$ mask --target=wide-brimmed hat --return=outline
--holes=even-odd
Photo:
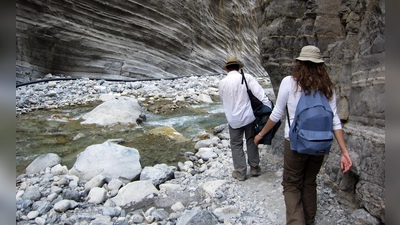
[[[304,46],[301,50],[299,57],[295,58],[298,60],[303,61],[310,61],[316,63],[323,63],[322,56],[320,52],[320,49],[312,45],[307,45],[309,46]]]
[[[226,64],[221,68],[224,70],[226,70],[226,67],[230,65],[239,65],[239,69],[240,69],[245,65],[235,57],[228,57],[226,61]]]

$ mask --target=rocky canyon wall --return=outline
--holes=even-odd
[[[282,0],[278,1],[260,0],[258,12],[260,53],[263,67],[267,70],[276,94],[283,77],[291,74],[293,61],[298,55],[302,47],[309,44],[318,46],[321,50],[325,61],[329,68],[330,75],[336,85],[336,91],[338,99],[338,113],[343,123],[345,136],[353,162],[353,167],[350,173],[343,175],[339,169],[340,155],[340,150],[336,144],[324,165],[324,170],[329,174],[330,180],[339,193],[339,198],[342,203],[350,208],[362,208],[375,217],[385,222],[385,92],[385,0]],[[282,153],[282,145],[275,141],[274,150],[277,154]]]
[[[16,72],[17,82],[23,82],[43,77],[49,73],[75,77],[89,77],[122,79],[133,78],[164,78],[191,75],[223,73],[221,67],[228,56],[235,55],[242,59],[246,65],[246,70],[259,76],[268,76],[260,64],[255,19],[255,0],[235,0],[231,1],[217,0],[192,1],[188,0],[170,0],[164,1],[154,0],[142,1],[130,0],[126,1],[74,0],[47,1],[35,0],[16,0]]]

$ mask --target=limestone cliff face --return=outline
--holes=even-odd
[[[385,48],[384,44],[385,18],[385,0],[361,0],[357,1],[331,0],[283,0],[277,1],[259,0],[259,41],[263,67],[268,71],[276,94],[283,77],[291,74],[293,61],[298,55],[302,47],[309,44],[318,46],[323,53],[324,59],[330,69],[329,73],[335,84],[338,100],[338,112],[344,126],[345,137],[353,160],[353,168],[349,174],[343,175],[339,169],[340,153],[338,146],[334,146],[330,155],[324,167],[332,182],[338,189],[342,203],[349,206],[365,208],[369,213],[385,222],[385,124],[385,105],[384,101],[385,89]],[[274,146],[276,152],[282,152],[280,142]]]
[[[236,55],[244,61],[247,71],[259,76],[268,76],[260,64],[255,19],[255,0],[241,0],[225,1],[221,0],[189,1],[171,0],[167,1],[151,0],[146,1],[132,0],[127,1],[73,0],[48,1],[32,0],[16,0],[16,41],[17,57],[16,61],[17,81],[21,82],[45,76],[48,73],[77,77],[130,78],[163,78],[190,75],[223,73],[221,67],[228,56]]]

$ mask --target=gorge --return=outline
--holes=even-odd
[[[354,163],[350,173],[342,175],[337,164],[340,158],[338,145],[334,146],[323,168],[330,176],[333,188],[338,194],[339,201],[351,209],[362,208],[385,224],[385,105],[384,101],[385,89],[385,0],[283,0],[279,1],[263,0],[225,0],[184,1],[170,0],[166,1],[152,0],[144,2],[132,0],[128,1],[68,0],[56,1],[16,0],[16,82],[22,83],[44,78],[48,73],[72,77],[109,78],[116,79],[169,78],[194,74],[214,74],[223,72],[220,68],[228,56],[235,55],[244,61],[246,71],[260,77],[270,77],[276,95],[282,78],[290,74],[293,60],[304,45],[313,44],[320,48],[336,88],[338,100],[338,111],[344,127],[345,137]],[[282,155],[281,141],[277,140],[272,147],[273,154]]]

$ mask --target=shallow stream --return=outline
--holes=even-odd
[[[226,123],[221,103],[217,102],[209,104],[204,104],[175,110],[163,115],[146,113],[147,120],[138,126],[117,125],[110,127],[102,127],[95,125],[84,125],[80,124],[82,115],[90,111],[102,102],[98,102],[90,105],[49,110],[40,110],[32,112],[28,114],[18,115],[16,119],[16,175],[24,173],[25,168],[37,157],[42,154],[49,153],[54,153],[58,155],[62,158],[62,165],[66,165],[70,169],[76,161],[76,156],[90,145],[102,143],[109,139],[120,139],[124,140],[121,145],[134,148],[138,150],[141,156],[142,166],[152,166],[159,163],[176,166],[178,162],[184,162],[183,153],[188,152],[194,152],[194,143],[193,138],[206,132],[212,133],[212,129],[216,126]],[[157,127],[162,127],[164,126],[170,126],[187,138],[187,141],[174,141],[155,135],[150,135],[147,131]]]

